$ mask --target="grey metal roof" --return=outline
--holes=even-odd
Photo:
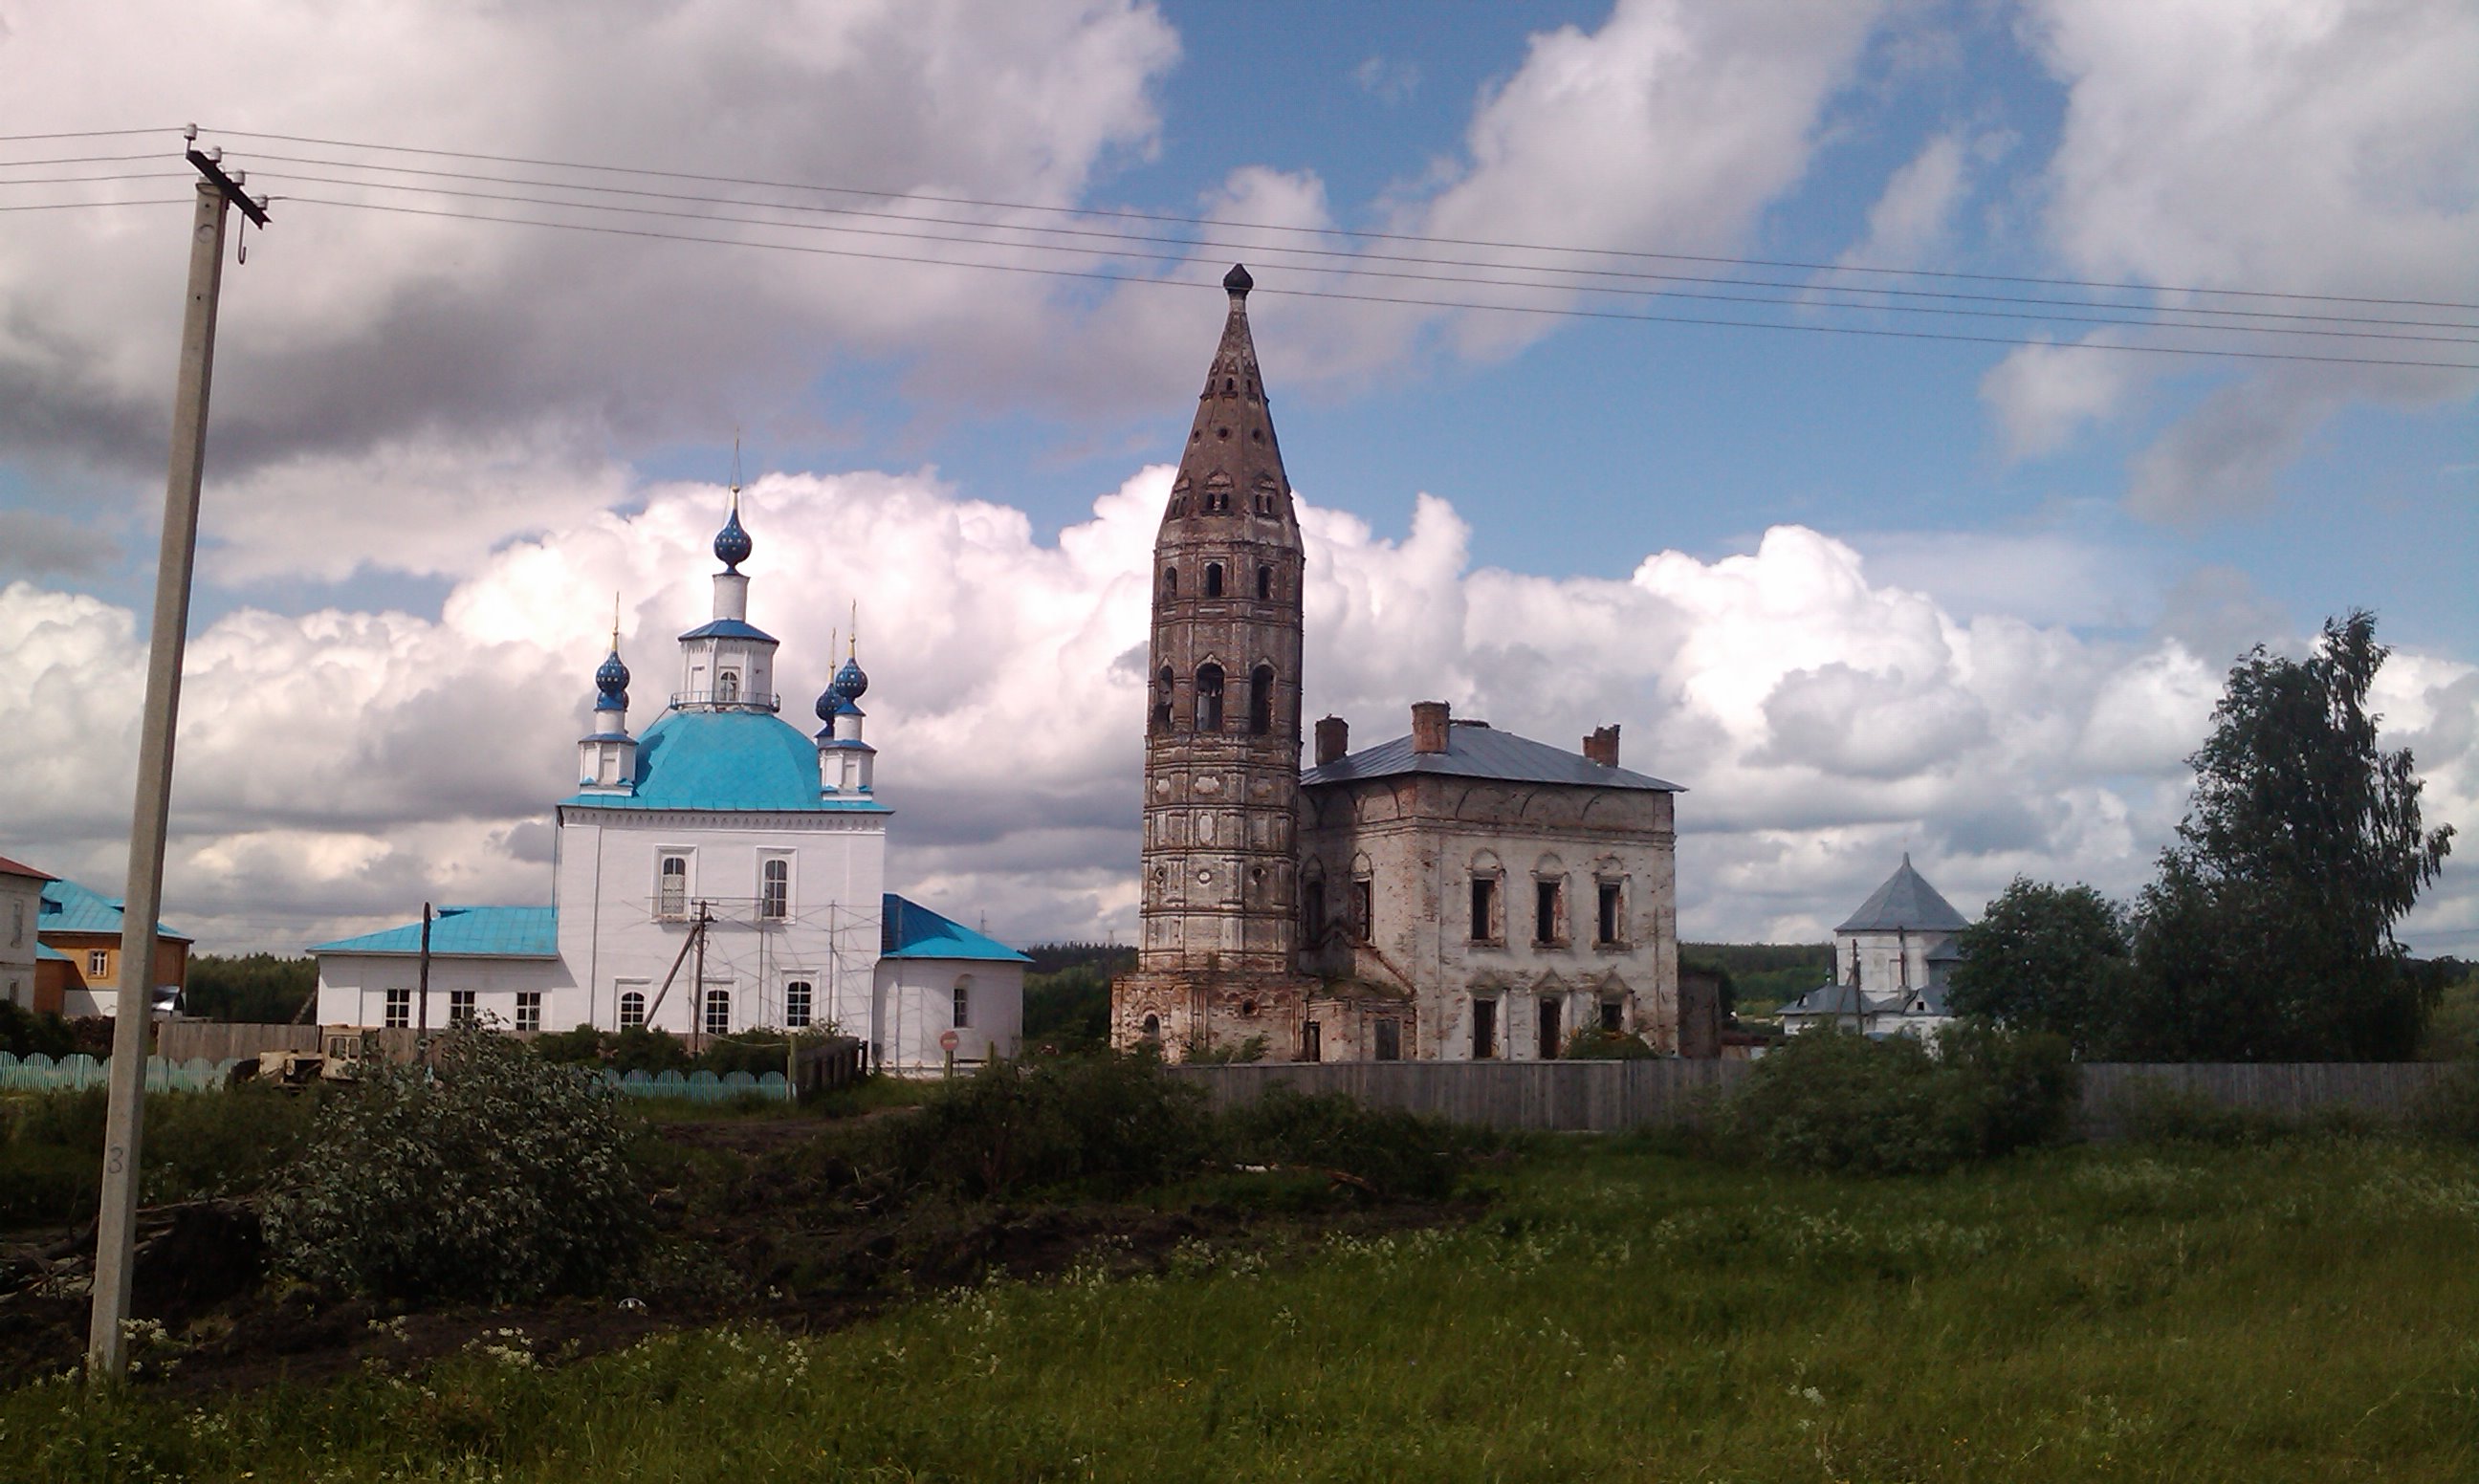
[[[1346,782],[1409,774],[1426,774],[1594,787],[1684,792],[1681,785],[1621,768],[1601,766],[1577,754],[1491,728],[1485,723],[1456,720],[1448,728],[1447,750],[1440,755],[1416,753],[1409,734],[1362,750],[1302,774],[1303,786]]]
[[[1780,1016],[1878,1014],[1901,1011],[1903,1001],[1899,996],[1865,995],[1849,985],[1829,984],[1810,991],[1797,1000],[1781,1006],[1776,1013]],[[1854,1012],[1854,1000],[1859,1008]]]
[[[1907,931],[1956,932],[1969,926],[1968,921],[1918,874],[1905,852],[1902,863],[1852,917],[1837,928],[1837,933]]]

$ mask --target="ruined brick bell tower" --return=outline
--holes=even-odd
[[[1144,782],[1139,969],[1113,985],[1112,1040],[1123,1048],[1152,1041],[1175,1059],[1196,1046],[1266,1037],[1268,1056],[1295,1056],[1311,982],[1297,975],[1296,839],[1301,723],[1303,548],[1246,315],[1250,275],[1236,265],[1224,278],[1228,314],[1155,544]]]

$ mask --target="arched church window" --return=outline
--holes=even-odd
[[[1272,730],[1275,692],[1275,672],[1271,666],[1261,664],[1252,672],[1250,696],[1249,729],[1253,734],[1265,735]]]
[[[1158,674],[1157,692],[1153,713],[1153,729],[1159,733],[1166,733],[1171,729],[1175,678],[1174,671],[1168,666],[1163,666]]]
[[[805,1029],[810,1025],[813,1000],[813,984],[805,980],[788,981],[785,986],[785,1023],[790,1029]]]
[[[1274,575],[1271,565],[1260,565],[1257,574],[1257,596],[1262,601],[1272,599]]]
[[[729,704],[737,702],[739,691],[739,678],[736,672],[723,671],[717,677],[716,698],[719,703]]]
[[[1302,894],[1302,913],[1304,930],[1310,946],[1316,947],[1324,934],[1326,923],[1326,911],[1323,880],[1313,878],[1304,883]]]
[[[957,1029],[970,1028],[971,1022],[972,981],[970,975],[958,978],[953,988],[953,1026]]]
[[[1204,596],[1208,598],[1219,598],[1224,596],[1224,569],[1220,563],[1209,563],[1205,569],[1204,589]]]
[[[638,990],[624,991],[619,998],[619,1023],[622,1028],[644,1027],[647,1014],[646,995]]]
[[[1144,1017],[1141,1032],[1142,1037],[1148,1044],[1159,1045],[1162,1037],[1162,1030],[1160,1018],[1157,1014],[1149,1014]]]
[[[1200,731],[1220,731],[1223,726],[1224,673],[1219,666],[1210,662],[1199,668],[1196,678],[1195,729]]]
[[[1163,596],[1166,601],[1178,599],[1178,577],[1176,567],[1164,569],[1163,576]]]
[[[703,1030],[707,1036],[720,1036],[728,1034],[729,1029],[729,991],[719,989],[711,989],[706,992],[703,1010]]]
[[[761,865],[761,887],[760,917],[779,922],[788,916],[788,901],[790,861],[779,857],[766,858]]]
[[[665,855],[659,860],[656,915],[670,920],[684,917],[687,911],[688,860],[684,855]]]

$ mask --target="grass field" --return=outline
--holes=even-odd
[[[411,1375],[375,1365],[341,1382],[214,1398],[148,1383],[115,1394],[51,1383],[0,1397],[0,1461],[25,1480],[424,1478],[750,1480],[765,1478],[1037,1479],[2390,1480],[2468,1480],[2479,1459],[2479,1154],[2403,1140],[2300,1139],[2244,1150],[2170,1146],[2065,1149],[1932,1180],[1868,1182],[1728,1169],[1623,1141],[1549,1142],[1484,1171],[1496,1195],[1477,1221],[1287,1249],[1185,1247],[1157,1274],[1111,1278],[1099,1258],[1057,1283],[990,1285],[935,1295],[840,1333],[797,1338],[746,1328],[669,1336],[569,1367],[510,1333]]]

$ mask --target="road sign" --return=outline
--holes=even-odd
[[[955,1030],[951,1029],[941,1033],[938,1043],[943,1051],[951,1053],[957,1049],[959,1043],[959,1037]]]

